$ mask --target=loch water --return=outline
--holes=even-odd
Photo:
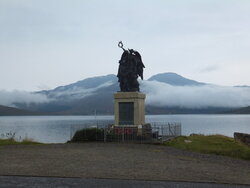
[[[2,139],[13,137],[17,140],[21,140],[25,138],[32,139],[39,142],[46,143],[64,143],[68,141],[72,136],[77,129],[85,127],[92,127],[97,125],[102,126],[113,123],[114,116],[0,116],[0,138],[4,138]],[[181,123],[182,129],[182,135],[188,135],[193,133],[200,134],[220,134],[232,137],[234,132],[242,132],[250,134],[250,115],[146,115],[146,122],[149,123],[155,122],[164,123],[172,123],[174,122]]]

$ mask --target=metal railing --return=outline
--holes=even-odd
[[[174,137],[181,136],[181,123],[171,122],[152,122],[148,124],[141,126],[133,126],[129,125],[115,126],[112,125],[112,121],[105,121],[88,124],[74,126],[72,125],[71,129],[71,140],[76,138],[75,135],[78,134],[78,137],[81,137],[82,141],[87,140],[92,141],[117,142],[126,142],[147,143],[155,143],[167,141],[169,139]]]

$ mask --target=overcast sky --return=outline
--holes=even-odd
[[[103,1],[95,0],[0,0],[0,90],[21,90],[34,91],[44,89],[49,89],[81,80],[88,77],[117,73],[118,64],[122,51],[117,47],[118,41],[122,40],[126,48],[132,48],[140,52],[146,67],[145,74],[146,79],[155,74],[165,72],[174,72],[188,78],[203,82],[229,86],[238,85],[250,85],[250,1],[244,0],[196,0],[107,0]]]

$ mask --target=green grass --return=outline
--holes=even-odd
[[[41,144],[41,143],[33,141],[28,139],[24,139],[24,140],[20,142],[16,141],[12,138],[8,139],[0,139],[0,146],[7,145],[21,145],[19,144],[28,145]]]
[[[178,137],[168,142],[164,143],[165,145],[174,147],[180,149],[203,153],[220,155],[227,156],[249,160],[250,160],[250,147],[247,146],[235,141],[233,138],[228,137],[221,135],[193,135],[191,136],[184,136]]]

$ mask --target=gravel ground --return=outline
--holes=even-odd
[[[102,143],[83,143],[79,144],[60,144],[38,145],[22,145],[0,146],[0,175],[42,176],[51,177],[69,177],[92,178],[103,178],[120,179],[141,180],[178,181],[205,182],[240,184],[245,184],[250,185],[250,161],[241,160],[232,158],[213,155],[209,155],[179,150],[174,148],[158,145],[136,144]]]
[[[0,188],[28,188],[26,187],[38,188],[76,188],[82,187],[87,188],[143,188],[166,188],[164,187],[171,188],[249,188],[250,186],[244,185],[217,184],[211,183],[206,183],[184,182],[158,181],[132,180],[107,179],[96,179],[74,178],[67,178],[45,177],[34,177],[12,176],[0,176]]]

